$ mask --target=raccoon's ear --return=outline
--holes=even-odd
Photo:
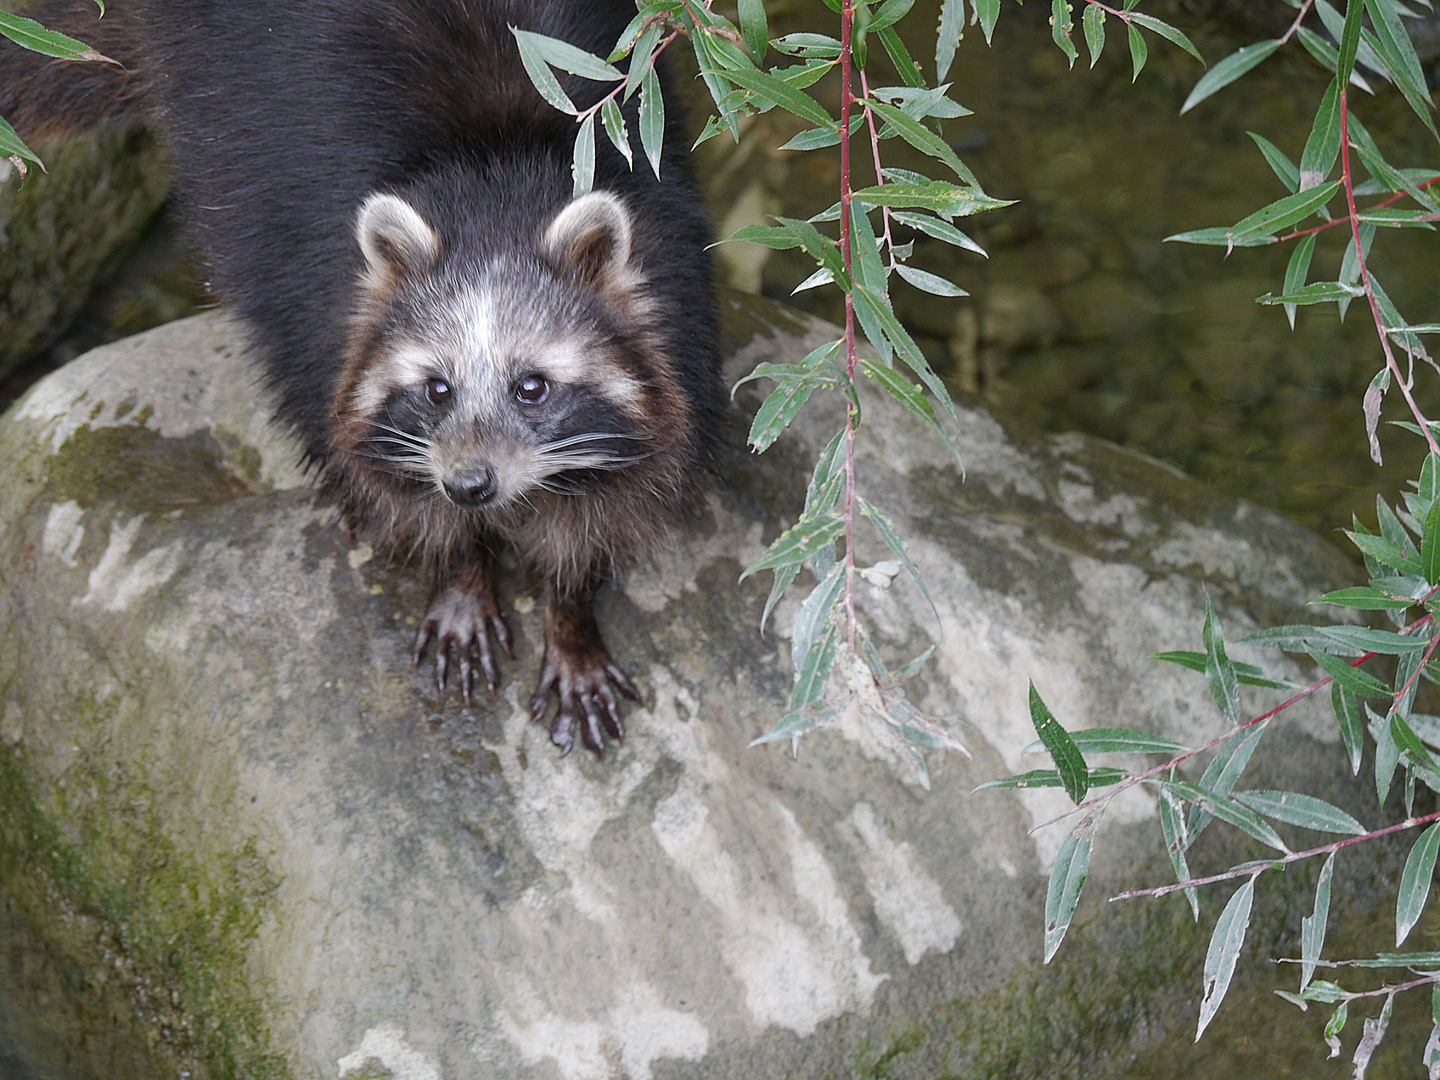
[[[391,194],[371,194],[361,207],[357,221],[357,238],[366,262],[370,282],[379,288],[389,285],[401,278],[417,274],[428,268],[440,252],[440,237],[408,202]]]
[[[631,218],[621,199],[607,192],[594,191],[573,200],[559,212],[545,231],[541,247],[558,265],[576,271],[585,279],[603,287],[614,281],[618,273],[628,266],[631,254]]]

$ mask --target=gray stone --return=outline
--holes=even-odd
[[[32,167],[24,183],[8,163],[0,162],[0,378],[55,343],[79,312],[94,286],[112,272],[135,245],[169,193],[170,175],[168,154],[153,129],[143,120],[119,120],[98,124],[74,136],[37,143],[33,147],[45,163],[47,172]]]
[[[1045,880],[1060,834],[1026,831],[1066,807],[1058,791],[970,794],[979,782],[1043,764],[1021,752],[1033,738],[1025,691],[1031,679],[1066,724],[1150,727],[1196,745],[1223,730],[1197,675],[1143,660],[1157,650],[1196,647],[1207,584],[1233,639],[1264,621],[1298,621],[1305,600],[1344,578],[1345,563],[1326,543],[1268,511],[1226,499],[1153,461],[1076,435],[1019,443],[980,411],[960,410],[966,477],[909,414],[871,394],[857,451],[862,491],[890,513],[936,599],[938,623],[908,583],[859,587],[856,605],[893,661],[938,646],[910,693],[926,712],[953,717],[975,757],[931,755],[928,793],[860,727],[846,723],[788,745],[746,746],[778,719],[789,687],[786,634],[797,604],[786,600],[768,637],[756,628],[768,581],[736,579],[798,509],[810,464],[840,416],[820,402],[763,458],[727,446],[724,483],[691,529],[601,597],[598,616],[617,657],[646,691],[623,744],[599,762],[581,751],[560,760],[524,707],[537,672],[538,614],[522,581],[504,591],[520,647],[497,699],[466,710],[407,667],[407,650],[425,589],[415,570],[351,541],[306,486],[289,441],[270,427],[233,323],[206,314],[91,352],[34,386],[0,425],[0,868],[5,903],[66,975],[48,984],[53,1017],[85,1007],[111,1017],[67,1075],[106,1075],[100,1055],[149,1054],[156,1075],[440,1078],[1093,1076],[1193,1024],[1206,922],[1195,928],[1183,901],[1105,906],[1121,880],[1167,881],[1151,799],[1136,789],[1109,807],[1072,937],[1049,969],[1039,970]],[[761,302],[726,297],[728,374],[802,354],[835,329]],[[1346,778],[1324,709],[1294,708],[1267,739],[1276,779],[1337,800]],[[1256,951],[1282,947],[1282,914],[1256,909]],[[888,554],[863,537],[864,562]]]

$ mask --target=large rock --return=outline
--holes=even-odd
[[[520,646],[498,699],[466,710],[406,664],[423,585],[414,569],[352,544],[297,471],[293,446],[269,426],[234,325],[207,314],[94,351],[39,383],[0,422],[0,858],[6,914],[44,956],[18,977],[76,1075],[117,1075],[115,1062],[148,1061],[149,1076],[560,1077],[1091,1076],[1193,1023],[1202,940],[1181,900],[1100,908],[1119,880],[1165,880],[1150,799],[1137,791],[1110,807],[1073,937],[1051,969],[1038,970],[1045,878],[1058,835],[1026,831],[1066,805],[1057,792],[969,794],[983,780],[1034,766],[1025,688],[1032,679],[1065,722],[1156,728],[1195,744],[1222,730],[1197,675],[1143,661],[1157,649],[1196,647],[1207,584],[1234,638],[1261,622],[1297,620],[1304,601],[1344,577],[1344,561],[1325,543],[1266,510],[1224,499],[1153,461],[1074,435],[1021,444],[978,411],[961,410],[966,478],[908,414],[871,394],[857,456],[863,490],[892,515],[937,601],[938,624],[903,577],[887,590],[863,586],[857,604],[892,659],[938,647],[910,692],[925,711],[956,718],[976,758],[932,755],[930,793],[858,730],[843,726],[788,745],[746,746],[778,718],[789,684],[786,636],[756,628],[767,582],[735,580],[800,504],[810,464],[840,415],[817,405],[762,459],[728,447],[723,485],[696,526],[600,600],[600,619],[618,659],[646,690],[647,707],[629,709],[627,742],[601,762],[580,751],[562,761],[524,709],[537,670],[538,614],[523,586],[507,589]],[[727,300],[728,373],[804,353],[834,328],[735,298]],[[1320,708],[1304,706],[1271,735],[1275,778],[1336,799],[1345,775]],[[1285,913],[1258,906],[1257,949],[1284,948]]]

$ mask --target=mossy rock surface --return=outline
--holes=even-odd
[[[723,452],[724,480],[690,530],[599,598],[599,618],[613,652],[646,692],[620,749],[559,759],[526,707],[539,660],[540,616],[519,573],[501,589],[519,645],[498,697],[466,708],[409,667],[408,650],[427,587],[414,567],[351,540],[305,484],[291,442],[272,427],[234,324],[206,314],[91,352],[36,385],[0,423],[0,890],[51,967],[51,1013],[106,1010],[91,1053],[147,1055],[156,1076],[469,1078],[1100,1077],[1193,1028],[1203,944],[1223,894],[1196,928],[1183,901],[1107,906],[1118,886],[1168,879],[1151,800],[1135,791],[1111,805],[1072,937],[1049,969],[1039,967],[1046,875],[1060,836],[1027,831],[1066,806],[1059,792],[970,793],[980,782],[1035,766],[1025,687],[1032,679],[1066,724],[1147,727],[1198,745],[1223,729],[1197,675],[1144,661],[1154,651],[1196,647],[1208,587],[1233,639],[1263,623],[1302,621],[1307,599],[1346,580],[1348,565],[1327,543],[1264,509],[1227,499],[1148,459],[1075,435],[1021,444],[978,410],[960,411],[966,475],[910,414],[869,394],[857,456],[863,493],[889,513],[935,598],[938,620],[908,582],[859,587],[855,602],[891,662],[937,647],[909,692],[925,712],[957,718],[975,759],[932,754],[927,793],[857,725],[806,737],[795,760],[786,745],[747,746],[778,719],[789,690],[788,632],[799,602],[784,601],[767,636],[757,626],[769,581],[737,577],[795,515],[813,462],[841,415],[818,401],[763,458],[746,453],[738,408]],[[1306,703],[1277,722],[1252,766],[1265,786],[1291,786],[1353,806],[1344,761],[1321,703]],[[762,360],[794,360],[836,331],[775,305],[726,297],[725,350],[732,379]],[[1306,879],[1288,875],[1258,904],[1247,965],[1294,946]],[[1201,864],[1252,855],[1215,829]],[[864,563],[889,557],[877,540],[860,539]],[[1371,879],[1352,892],[1385,903]]]
[[[37,143],[33,147],[45,163],[46,172],[32,167],[25,181],[6,163],[0,163],[5,179],[0,182],[0,379],[59,339],[82,308],[93,287],[112,273],[136,243],[167,197],[171,179],[168,153],[153,127],[146,120],[128,119],[103,122],[71,136]]]

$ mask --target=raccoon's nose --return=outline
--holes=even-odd
[[[481,506],[493,498],[497,490],[496,476],[493,468],[486,466],[466,470],[453,474],[445,480],[444,487],[449,499],[458,506],[469,508]]]

